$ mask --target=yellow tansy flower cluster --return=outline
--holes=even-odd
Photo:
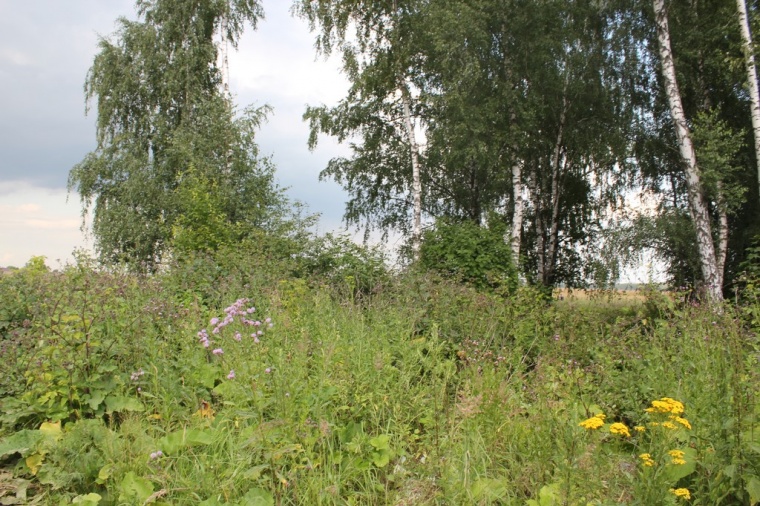
[[[593,430],[597,429],[603,426],[606,415],[600,413],[579,423],[579,427],[580,426],[586,429]]]
[[[646,409],[647,412],[652,413],[670,413],[674,415],[681,415],[684,411],[684,406],[681,402],[668,397],[664,397],[660,399],[652,401],[652,406]]]
[[[683,458],[685,454],[680,450],[671,450],[667,452],[671,457],[672,464],[677,465],[681,465],[686,464],[686,460]]]
[[[678,497],[681,498],[688,500],[691,499],[690,493],[688,489],[684,488],[680,488],[676,489],[671,488],[670,491],[672,493]]]
[[[679,416],[673,415],[672,414],[669,418],[674,421],[680,424],[687,429],[691,430],[693,428],[692,427],[688,420]]]
[[[634,430],[641,433],[641,432],[645,432],[646,428],[644,426],[638,425],[634,427]]]
[[[654,461],[649,453],[643,453],[638,456],[642,460],[642,464],[647,467],[651,467],[654,466],[655,462]]]
[[[617,434],[629,437],[631,436],[629,429],[625,424],[617,422],[611,425],[609,429],[612,434]]]

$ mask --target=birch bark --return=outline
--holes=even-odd
[[[510,242],[512,252],[512,256],[515,267],[519,267],[519,262],[521,243],[521,236],[524,208],[522,178],[522,161],[516,161],[512,167],[512,174],[513,194],[514,210],[512,222]]]
[[[413,123],[411,117],[411,98],[408,88],[405,83],[401,88],[404,122],[410,147],[412,170],[413,217],[412,240],[413,257],[415,261],[419,260],[419,256],[422,232],[421,225],[421,195],[422,191],[418,147],[415,136]]]
[[[697,241],[703,278],[707,286],[707,294],[710,302],[719,302],[723,300],[715,248],[712,238],[710,219],[701,184],[700,173],[690,131],[685,116],[677,82],[670,40],[667,12],[663,0],[653,0],[661,65],[661,70],[671,114],[677,134],[680,154],[685,168],[690,215],[696,229]]]
[[[745,58],[745,64],[747,68],[748,81],[751,103],[751,118],[753,130],[755,146],[756,162],[758,169],[758,183],[760,186],[760,92],[758,89],[758,84],[754,53],[754,47],[751,35],[746,4],[746,0],[737,0],[737,8],[739,17],[739,21],[743,42],[743,50]]]

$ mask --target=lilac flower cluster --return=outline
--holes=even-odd
[[[238,323],[246,327],[253,327],[253,331],[250,336],[256,344],[260,343],[260,338],[264,333],[264,328],[272,328],[273,324],[271,318],[265,318],[263,322],[259,320],[251,319],[256,310],[254,307],[247,307],[250,299],[242,298],[223,310],[225,314],[222,318],[214,317],[209,321],[210,334],[206,328],[199,331],[197,335],[200,342],[204,348],[210,348],[213,343],[212,336],[217,336],[221,337],[224,328],[238,321]],[[222,347],[215,347],[212,351],[212,355],[221,356],[225,353]],[[244,338],[240,331],[236,331],[232,338],[239,342]],[[227,376],[228,379],[235,379],[235,373],[232,369]]]

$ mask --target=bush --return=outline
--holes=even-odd
[[[504,289],[511,293],[517,287],[517,273],[512,261],[510,247],[504,241],[502,231],[495,227],[482,227],[470,222],[454,222],[438,221],[435,227],[425,233],[420,253],[420,264],[424,269],[436,271],[447,277],[467,282],[478,288]]]

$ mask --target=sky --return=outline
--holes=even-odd
[[[134,0],[0,0],[0,266],[23,266],[32,256],[45,255],[51,268],[71,260],[74,249],[92,249],[92,240],[83,231],[79,196],[66,190],[69,170],[95,148],[94,110],[85,116],[84,82],[97,50],[99,38],[113,35],[118,17],[136,18]],[[262,154],[271,155],[277,168],[277,180],[290,198],[306,203],[311,213],[320,213],[320,232],[340,229],[346,195],[337,183],[318,180],[318,175],[332,157],[346,155],[349,149],[323,137],[314,153],[307,150],[308,126],[301,118],[307,105],[334,105],[345,95],[348,85],[340,72],[340,59],[317,57],[307,22],[290,15],[290,0],[263,0],[266,19],[260,22],[256,31],[248,29],[241,38],[237,52],[229,51],[229,85],[239,107],[268,104],[275,110],[257,137]]]

